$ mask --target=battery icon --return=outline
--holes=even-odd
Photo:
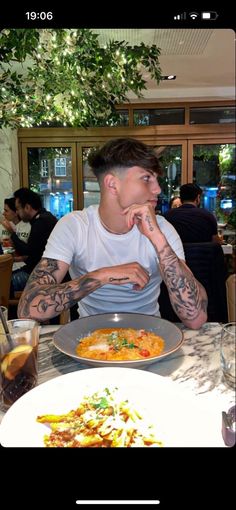
[[[201,14],[201,18],[205,20],[214,20],[218,18],[218,16],[217,12],[213,11],[210,11],[206,12],[202,12]]]

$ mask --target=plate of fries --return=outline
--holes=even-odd
[[[107,368],[93,368],[73,372],[60,376],[38,386],[24,395],[12,405],[6,413],[0,426],[0,444],[5,447],[112,447],[156,447],[223,446],[223,442],[214,412],[195,397],[184,390],[176,383],[159,375],[141,370],[117,367],[117,369]]]

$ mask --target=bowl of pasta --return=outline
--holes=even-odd
[[[164,358],[179,349],[183,342],[183,333],[176,325],[168,321],[155,316],[151,316],[142,314],[124,313],[111,313],[91,316],[75,320],[58,329],[53,338],[55,347],[63,353],[72,357],[84,364],[95,367],[114,366],[133,368],[143,368]]]
[[[38,385],[18,399],[7,411],[0,425],[0,444],[5,447],[54,448],[109,447],[212,447],[224,446],[221,431],[220,417],[216,419],[214,399],[205,401],[191,391],[186,390],[178,382],[145,370],[107,367],[103,368],[86,368],[61,375]]]

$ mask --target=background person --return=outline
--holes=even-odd
[[[153,149],[135,139],[121,138],[110,141],[97,151],[90,153],[89,163],[100,184],[101,198],[99,205],[92,205],[86,209],[70,213],[59,220],[49,239],[42,259],[31,275],[18,307],[18,316],[46,320],[69,308],[79,301],[79,312],[81,317],[108,312],[129,312],[159,315],[158,299],[162,278],[165,281],[173,308],[186,326],[198,329],[206,320],[207,297],[204,289],[195,278],[185,263],[182,243],[175,229],[160,215],[155,215],[157,196],[161,191],[157,178],[160,167],[158,159]],[[69,268],[72,281],[61,283]]]
[[[180,197],[176,196],[173,196],[170,201],[169,203],[169,207],[170,209],[175,208],[177,208],[181,206],[182,204]]]
[[[209,242],[213,241],[221,244],[222,240],[217,233],[217,223],[213,214],[207,210],[200,207],[200,202],[202,190],[198,185],[191,183],[180,186],[180,197],[182,204],[179,208],[171,209],[165,214],[165,217],[174,227],[178,233],[183,243],[202,242]]]
[[[15,232],[10,235],[18,254],[20,255],[27,256],[26,263],[24,267],[14,272],[12,276],[12,291],[22,291],[30,274],[41,258],[48,238],[57,221],[57,219],[48,211],[42,207],[41,197],[38,194],[27,188],[21,188],[14,192],[16,210],[18,215],[24,223],[29,222],[31,226],[30,234],[26,243],[19,239]]]
[[[25,243],[27,243],[31,228],[30,222],[23,222],[19,217],[16,211],[15,202],[15,197],[11,197],[4,200],[4,208],[3,217],[0,221],[2,228],[1,237],[3,241],[2,243],[6,248],[6,246],[13,247],[14,244],[11,238],[11,233],[16,233],[19,239]],[[20,255],[15,252],[14,257],[13,271],[17,270],[25,265],[26,256]]]

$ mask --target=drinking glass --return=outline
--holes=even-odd
[[[236,387],[235,361],[236,351],[235,346],[236,348],[236,322],[231,322],[223,325],[221,335],[220,355],[221,361],[221,365],[225,382],[230,386],[234,388]]]
[[[4,332],[0,332],[0,376],[2,400],[5,405],[9,406],[25,393],[34,387],[37,382],[37,358],[39,334],[39,325],[35,320],[27,319],[16,319],[7,321],[12,340],[12,346],[8,341]]]
[[[3,315],[5,316],[6,322],[8,318],[8,310],[5,306],[1,306],[1,311],[2,309]],[[0,331],[3,331],[3,327],[0,321]]]

